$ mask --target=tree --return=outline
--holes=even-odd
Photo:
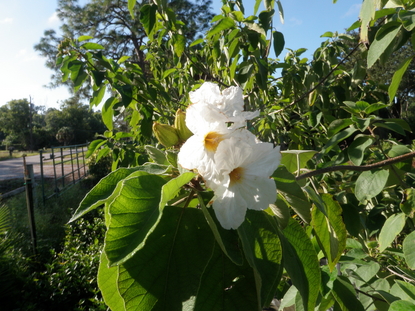
[[[42,119],[37,112],[40,108],[32,104],[26,99],[22,99],[18,100],[13,100],[0,107],[0,130],[13,138],[12,140],[20,145],[25,149],[32,147],[34,150],[33,141],[33,129],[41,126]]]
[[[64,146],[67,146],[73,140],[74,136],[74,132],[72,128],[68,127],[63,127],[59,129],[56,135],[56,139],[61,143],[64,143]]]
[[[58,45],[65,38],[75,39],[82,35],[94,37],[93,42],[99,43],[106,48],[109,57],[117,61],[123,56],[129,56],[131,61],[139,64],[141,68],[145,68],[145,57],[143,48],[148,37],[140,21],[140,10],[148,1],[138,1],[134,9],[134,17],[131,16],[128,10],[128,0],[92,0],[81,6],[77,0],[59,0],[57,10],[58,16],[63,23],[61,27],[62,36],[57,36],[56,31],[52,29],[46,30],[39,43],[33,48],[46,58],[46,66],[55,71],[51,78],[51,87],[62,84],[61,76],[55,58],[58,51]],[[184,23],[183,33],[188,40],[192,40],[206,29],[213,15],[210,11],[212,0],[198,0],[194,3],[187,0],[173,0],[168,4],[177,14],[179,19]]]
[[[81,103],[74,97],[63,102],[60,110],[56,109],[50,109],[45,113],[46,128],[53,138],[61,128],[67,127],[72,129],[73,137],[72,143],[78,144],[93,140],[97,134],[102,134],[105,130],[105,125],[103,124],[100,112],[94,112],[86,105]]]
[[[351,50],[331,32],[309,60],[302,57],[306,49],[290,50],[282,61],[268,58],[271,47],[278,57],[284,47],[284,35],[273,30],[272,19],[276,7],[283,16],[280,1],[265,1],[265,9],[256,16],[245,17],[242,1],[223,1],[222,11],[203,38],[188,44],[181,33],[181,26],[163,0],[156,0],[140,8],[141,20],[149,38],[146,46],[148,65],[152,79],[143,79],[143,67],[125,60],[117,63],[105,57],[105,50],[97,52],[97,47],[70,40],[62,47],[59,61],[64,77],[74,79],[77,89],[84,83],[90,83],[94,89],[93,102],[100,103],[100,90],[110,90],[113,96],[105,101],[102,117],[109,131],[89,145],[89,154],[97,153],[97,158],[111,154],[113,171],[87,194],[71,220],[75,220],[94,209],[103,205],[107,232],[100,262],[98,281],[105,301],[112,310],[259,310],[268,307],[274,296],[282,300],[283,308],[294,304],[296,310],[403,310],[415,308],[414,244],[415,176],[413,147],[389,136],[386,140],[376,133],[379,128],[403,135],[410,131],[409,124],[400,118],[383,118],[379,111],[389,106],[407,65],[414,55],[404,60],[394,73],[386,95],[382,86],[366,78],[366,72],[343,65],[357,48]],[[415,32],[411,1],[389,1],[387,10],[375,11],[387,1],[364,0],[361,15],[361,41],[369,44],[368,65],[400,48]],[[194,135],[184,143],[179,140],[184,127],[176,112],[178,107],[187,109],[186,123]],[[127,110],[130,129],[120,133],[114,130],[114,117]],[[372,18],[388,16],[379,34],[370,39],[364,32],[373,24]],[[276,155],[272,144],[284,146],[279,167],[271,174],[265,170],[275,167]],[[253,158],[261,158],[265,154],[271,156],[267,161],[250,165]],[[102,65],[101,78],[96,80],[96,67]],[[223,217],[238,221],[223,225]],[[265,182],[269,186],[267,195],[263,194]],[[254,178],[250,184],[245,183],[245,177]],[[280,77],[273,76],[277,70],[282,68]],[[154,136],[168,147],[160,146]]]

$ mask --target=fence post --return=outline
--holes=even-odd
[[[44,156],[43,155],[43,150],[40,150],[39,152],[40,158],[40,162],[41,180],[42,190],[42,194],[43,208],[45,205],[45,200],[46,202],[45,193],[45,189],[44,185],[45,181],[44,178],[43,161]]]
[[[33,164],[26,164],[26,160],[23,156],[25,177],[24,177],[26,192],[26,197],[27,207],[31,236],[33,251],[36,256],[37,252],[37,241],[35,221],[34,215],[34,211],[33,188],[33,183],[32,176],[34,176],[33,169]]]

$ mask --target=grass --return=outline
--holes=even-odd
[[[0,150],[0,161],[8,160],[11,159],[16,158],[20,158],[24,155],[28,156],[39,155],[39,152],[37,151],[13,151],[12,155],[11,157],[9,151],[5,150]],[[49,151],[44,151],[45,153]]]

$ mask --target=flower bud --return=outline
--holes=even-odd
[[[176,129],[178,133],[179,137],[182,142],[186,141],[187,139],[193,135],[193,134],[188,128],[185,123],[186,113],[184,112],[180,109],[178,109],[176,113],[174,124],[174,126]]]
[[[175,128],[169,125],[165,124],[161,124],[157,122],[153,122],[153,131],[156,137],[160,143],[166,147],[170,147],[178,144],[179,142],[179,137],[177,132]]]

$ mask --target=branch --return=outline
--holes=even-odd
[[[411,152],[403,155],[388,159],[373,164],[365,165],[361,166],[347,165],[334,166],[316,170],[297,176],[295,180],[300,180],[314,176],[319,175],[330,172],[343,170],[358,171],[363,172],[361,171],[366,171],[397,163],[411,158],[415,157],[415,152]]]

